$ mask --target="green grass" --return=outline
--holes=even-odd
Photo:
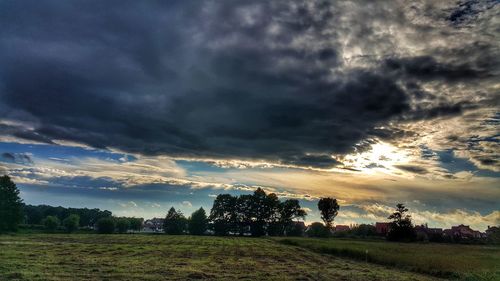
[[[415,273],[392,269],[382,266],[326,255],[279,243],[271,239],[262,238],[174,236],[162,235],[108,235],[86,234],[19,234],[15,235],[0,235],[0,280],[435,280],[434,277]]]
[[[394,243],[382,241],[371,241],[328,238],[324,239],[302,238],[277,238],[276,240],[284,244],[296,246],[311,250],[315,252],[360,260],[366,260],[371,263],[381,264],[436,276],[468,280],[500,280],[500,246],[444,244]]]

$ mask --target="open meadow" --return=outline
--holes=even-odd
[[[438,244],[434,243],[425,244],[417,243],[395,243],[383,241],[369,241],[365,240],[316,238],[275,238],[281,243],[307,249],[319,253],[354,259],[404,269],[410,271],[424,273],[447,278],[467,280],[500,280],[500,247],[493,245]]]
[[[193,236],[139,235],[51,234],[0,235],[0,280],[438,280],[432,276],[388,268],[383,266],[326,255],[279,243],[272,239],[260,238]]]

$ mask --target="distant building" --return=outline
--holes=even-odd
[[[494,233],[498,233],[500,231],[500,227],[495,226],[491,227],[489,225],[486,231],[485,230],[485,235],[488,237],[494,234]]]
[[[443,229],[441,228],[430,228],[426,225],[428,224],[418,225],[414,227],[415,230],[417,234],[417,238],[418,240],[435,242],[442,242],[443,238]]]
[[[376,222],[375,226],[376,228],[376,233],[380,235],[385,235],[389,232],[390,228],[390,223],[386,222]]]
[[[143,230],[146,232],[163,232],[163,228],[164,220],[163,218],[152,218],[154,219],[147,220],[144,222],[144,226]]]
[[[486,235],[478,231],[472,229],[468,226],[462,224],[457,226],[452,226],[451,229],[445,229],[444,232],[445,235],[452,238],[467,239],[480,238],[484,238]]]
[[[433,235],[442,235],[443,233],[443,229],[441,228],[429,228],[426,223],[425,225],[423,225],[415,226],[415,230],[416,230],[418,234],[419,232],[424,233],[428,235],[432,234]]]
[[[347,225],[337,225],[334,227],[334,231],[337,232],[349,231],[350,229],[351,228]]]

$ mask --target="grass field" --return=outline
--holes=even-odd
[[[324,239],[302,238],[277,238],[276,240],[284,244],[296,246],[311,250],[318,253],[329,254],[342,257],[347,257],[359,260],[367,260],[371,263],[381,264],[405,269],[410,271],[426,273],[436,276],[456,278],[464,280],[500,280],[500,246],[444,244],[422,244],[414,243],[410,244],[392,243],[381,241],[372,241],[345,239]]]
[[[279,243],[272,239],[260,238],[208,237],[153,235],[41,234],[19,234],[12,236],[6,235],[0,236],[0,280],[437,280],[430,276],[387,268],[383,266],[326,255]]]

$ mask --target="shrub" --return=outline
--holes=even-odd
[[[50,232],[54,232],[57,229],[60,224],[60,222],[58,218],[54,216],[47,216],[43,221],[43,225],[44,225],[46,230]]]
[[[78,229],[79,225],[80,218],[79,216],[75,214],[71,214],[63,220],[63,225],[67,232],[71,233]]]
[[[313,222],[309,227],[306,232],[307,236],[312,237],[327,237],[331,234],[330,233],[329,229],[319,222]]]
[[[96,224],[97,232],[101,234],[110,234],[114,232],[115,228],[115,221],[114,219],[110,217],[105,217],[107,218],[102,218],[98,220]]]

